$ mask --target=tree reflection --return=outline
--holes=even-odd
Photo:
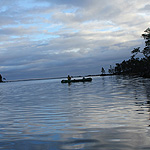
[[[150,81],[149,83],[150,80],[148,79],[144,79],[143,82],[143,87],[145,91],[146,97],[147,97],[146,101],[140,103],[136,102],[137,105],[138,103],[139,107],[140,105],[142,109],[143,108],[149,109],[147,111],[149,115],[148,120],[150,120],[150,91],[149,86],[150,88]],[[147,126],[150,127],[150,124]]]

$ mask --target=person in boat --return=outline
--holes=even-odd
[[[71,80],[71,76],[67,75],[69,76],[67,77],[69,81]]]
[[[0,73],[0,82],[4,82],[2,80],[2,75]]]

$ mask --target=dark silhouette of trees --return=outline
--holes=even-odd
[[[145,47],[141,52],[140,47],[136,48],[133,48],[135,49],[130,52],[134,55],[131,57],[135,57],[135,55],[139,54],[137,53],[142,53],[145,57],[145,58],[149,59],[150,55],[150,28],[147,28],[144,32],[146,33],[142,34],[142,36],[145,40]]]
[[[142,52],[144,56],[148,59],[150,56],[150,28],[148,28],[144,31],[145,33],[146,34],[142,34],[142,36],[145,40],[145,47]]]
[[[105,70],[102,66],[102,68],[101,71],[103,76],[105,74]]]
[[[109,74],[114,74],[115,73],[115,69],[110,65],[110,68],[108,70]]]
[[[131,58],[134,58],[139,52],[140,54],[140,47],[136,48],[133,48],[135,49],[130,52],[134,55],[131,56]]]
[[[127,60],[122,61],[121,63],[117,63],[115,67],[115,73],[113,74],[128,74],[135,75],[133,74],[139,75],[145,77],[150,77],[150,28],[148,28],[144,31],[146,33],[142,34],[142,38],[143,37],[145,41],[145,48],[142,50],[140,50],[140,47],[134,48],[135,49],[131,51],[132,55],[130,59],[126,61]],[[135,57],[138,53],[142,53],[144,56],[143,58],[139,59],[140,58],[135,58]]]

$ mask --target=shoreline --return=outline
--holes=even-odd
[[[67,78],[67,76],[65,77],[52,77],[42,78],[38,78],[24,79],[11,80],[5,81],[0,82],[2,83],[11,82],[15,82],[28,81],[41,80],[46,80],[59,79],[63,79]],[[107,76],[110,74],[100,75],[102,74],[98,74],[96,75],[89,75],[81,76],[83,75],[76,76],[72,76],[72,78],[76,78],[85,77],[90,77],[94,76],[92,77],[97,76]]]
[[[134,76],[146,78],[150,78],[148,77],[141,76],[138,74],[97,74],[95,75],[89,75],[81,76],[83,75],[76,76],[72,76],[72,78],[76,78],[91,77],[96,77],[101,76],[99,77],[106,76],[112,76],[117,75]],[[14,82],[29,81],[44,80],[60,79],[64,79],[68,77],[48,77],[46,78],[38,78],[24,79],[12,80],[4,81],[0,82],[1,83]]]

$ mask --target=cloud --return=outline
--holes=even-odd
[[[146,11],[146,14],[150,14],[150,4],[148,4],[143,7],[144,8],[138,9],[141,11],[142,15],[146,15],[145,14]]]
[[[127,0],[113,0],[115,1],[103,0],[98,1],[96,0],[54,0],[30,0],[25,1],[21,0],[20,1],[14,0],[10,2],[10,0],[1,0],[0,3],[1,7],[0,12],[0,62],[1,65],[0,72],[10,79],[41,77],[58,76],[70,74],[89,74],[100,73],[100,67],[102,66],[109,67],[117,62],[130,57],[130,52],[134,47],[143,46],[144,41],[141,37],[141,35],[146,28],[149,27],[150,22],[149,11],[149,3],[145,0],[142,1],[138,0],[131,1]]]

